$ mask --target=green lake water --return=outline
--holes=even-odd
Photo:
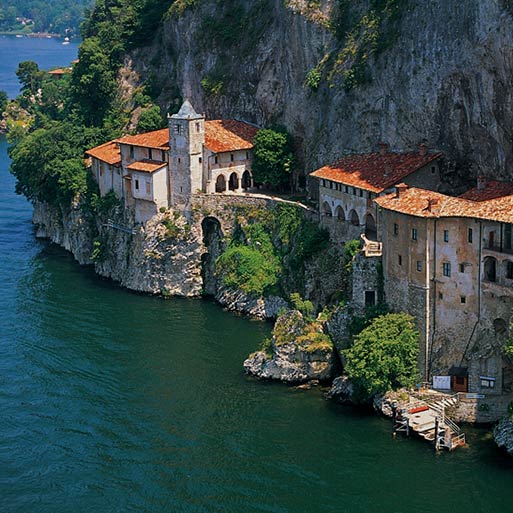
[[[5,140],[0,138],[0,277],[3,312],[0,332],[0,512],[48,512],[307,513],[341,512],[404,513],[492,513],[513,511],[513,463],[496,449],[485,430],[468,429],[469,446],[452,454],[434,452],[427,443],[391,437],[391,422],[384,419],[326,401],[321,390],[302,391],[283,385],[257,381],[243,375],[242,362],[270,332],[271,326],[224,312],[218,305],[206,300],[163,299],[134,294],[96,277],[90,269],[80,267],[66,251],[34,238],[30,205],[14,193],[14,180],[9,174]]]

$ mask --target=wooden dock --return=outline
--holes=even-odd
[[[445,411],[446,407],[456,405],[458,401],[458,396],[453,396],[430,402],[418,399],[413,401],[397,404],[394,409],[394,433],[403,432],[408,436],[413,432],[430,443],[433,443],[435,450],[440,450],[445,449],[451,451],[461,446],[465,445],[465,435],[457,425],[445,415]]]

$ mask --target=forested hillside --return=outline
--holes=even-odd
[[[27,33],[38,32],[45,32],[72,35],[78,34],[80,24],[84,18],[84,9],[93,7],[95,0],[0,0],[0,32],[23,32]]]

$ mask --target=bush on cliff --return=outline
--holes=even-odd
[[[369,326],[356,336],[352,346],[343,352],[345,359],[345,370],[355,385],[357,395],[361,401],[366,401],[376,394],[399,388],[414,386],[418,379],[417,361],[419,352],[419,333],[416,331],[412,317],[404,313],[383,315],[374,319]]]

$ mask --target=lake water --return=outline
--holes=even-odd
[[[227,313],[210,301],[174,299],[167,300],[130,293],[96,277],[91,270],[78,266],[67,252],[34,238],[30,204],[14,193],[14,180],[9,174],[5,139],[0,139],[0,277],[3,314],[0,331],[0,507],[1,513],[130,512],[216,513],[352,513],[493,513],[513,511],[513,463],[496,450],[485,430],[468,430],[470,446],[451,454],[435,454],[430,446],[417,440],[392,439],[390,421],[325,401],[321,390],[302,391],[278,384],[258,382],[242,375],[242,361],[270,333],[270,326]],[[11,61],[22,46],[24,59],[31,56],[25,40],[12,40],[9,52]],[[50,56],[53,64],[67,64],[71,56]],[[0,76],[14,72],[6,69],[2,58]],[[41,41],[32,40],[36,54]]]

